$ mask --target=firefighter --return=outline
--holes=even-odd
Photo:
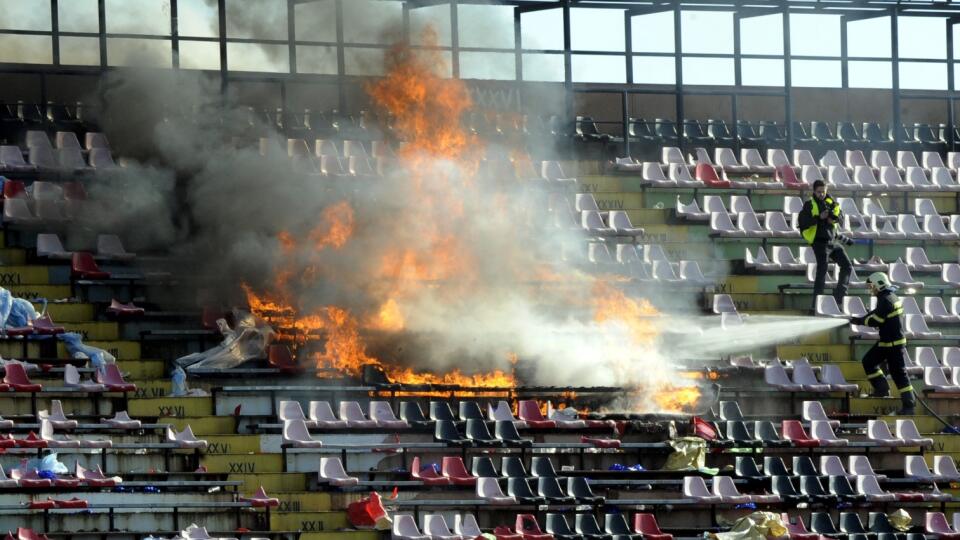
[[[879,340],[866,354],[862,361],[863,368],[873,388],[872,397],[889,397],[889,385],[886,379],[886,374],[891,376],[899,391],[902,405],[897,415],[913,415],[915,410],[915,400],[914,391],[906,372],[906,340],[903,328],[903,312],[902,301],[894,293],[895,288],[891,285],[887,275],[882,272],[874,272],[866,281],[868,288],[877,298],[876,308],[862,317],[855,317],[850,320],[852,324],[872,326],[879,330]],[[886,363],[886,373],[882,368]]]
[[[852,266],[843,246],[852,244],[852,240],[837,231],[842,217],[840,206],[828,193],[825,183],[821,180],[816,180],[813,185],[814,190],[811,198],[805,202],[798,216],[798,225],[802,236],[811,247],[816,259],[816,272],[814,284],[814,310],[817,296],[823,294],[828,266],[828,258],[839,266],[840,271],[833,295],[839,305],[847,292]]]

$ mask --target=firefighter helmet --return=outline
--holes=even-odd
[[[872,284],[876,289],[881,290],[887,289],[890,285],[890,282],[886,274],[882,272],[875,272],[870,274],[866,281],[867,284]]]

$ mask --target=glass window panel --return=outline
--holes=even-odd
[[[52,38],[48,36],[18,35],[6,35],[0,34],[0,62],[9,63],[52,64]]]
[[[578,50],[603,51],[625,51],[624,22],[624,12],[620,10],[579,8],[571,10],[571,44],[573,49]]]
[[[344,52],[345,58],[345,70],[347,75],[375,76],[384,74],[384,50],[380,49],[364,48],[346,48]]]
[[[118,38],[107,39],[107,65],[114,66],[159,67],[168,68],[172,67],[172,48],[170,40],[150,39]]]
[[[910,17],[902,16],[898,18],[899,52],[900,58],[946,59],[946,20],[938,17]]]
[[[681,15],[681,29],[682,53],[733,54],[733,14],[728,12],[683,11]]]
[[[562,55],[558,54],[524,54],[522,58],[522,69],[523,79],[527,81],[537,81],[560,82],[564,81],[564,60]]]
[[[850,88],[879,88],[883,89],[892,87],[892,67],[891,62],[850,61],[848,64],[848,84]]]
[[[764,86],[783,87],[785,84],[784,73],[784,61],[772,59],[741,59],[741,75],[742,85],[747,86]]]
[[[682,66],[683,80],[684,85],[731,85],[735,84],[734,63],[733,59],[684,57]]]
[[[452,42],[450,20],[450,5],[437,5],[410,10],[410,29],[412,42],[419,45],[429,45],[450,46]]]
[[[245,43],[227,43],[227,59],[228,69],[232,71],[273,72],[289,72],[289,48],[285,45],[276,45]]]
[[[106,29],[108,33],[156,35],[170,35],[170,9],[169,0],[105,0],[105,9]]]
[[[313,2],[297,4],[295,8],[296,39],[303,41],[319,41],[336,42],[336,8],[334,0],[319,0]]]
[[[200,42],[181,40],[179,43],[179,55],[180,68],[185,69],[212,70],[220,70],[220,50],[219,43],[213,42]]]
[[[460,45],[464,47],[514,48],[513,14],[514,7],[509,6],[459,4],[458,9],[459,35]]]
[[[402,20],[402,4],[398,2],[385,2],[377,0],[350,0],[342,2],[343,8],[344,30],[345,41],[351,43],[390,43],[394,41],[392,31],[399,27]],[[410,10],[411,28],[415,17],[415,13],[427,8]],[[447,21],[447,28],[449,32],[449,14]],[[445,9],[449,12],[449,5]]]
[[[297,46],[297,71],[301,73],[323,74],[338,75],[337,60],[337,48],[333,46]]]
[[[632,38],[632,52],[659,52],[670,53],[674,52],[674,28],[673,13],[668,11],[648,15],[636,16],[632,18],[631,34]]]
[[[841,67],[841,63],[837,61],[793,60],[791,64],[791,71],[792,85],[795,87],[813,87],[836,88],[841,87],[842,80]]]
[[[740,21],[741,54],[783,55],[783,17],[779,14],[769,15],[745,18]]]
[[[59,38],[60,54],[60,62],[64,65],[100,65],[100,47],[99,38],[93,37],[68,37],[62,36]]]
[[[572,55],[572,81],[577,82],[618,83],[625,83],[625,61],[623,57],[614,56]]]
[[[952,25],[953,39],[953,59],[960,59],[960,25]]]
[[[890,17],[879,17],[877,18],[849,22],[847,28],[847,47],[849,56],[857,57],[891,58],[891,40]]]
[[[675,60],[673,57],[639,57],[635,56],[633,59],[633,73],[634,83],[639,84],[663,84],[672,85],[676,83]]]
[[[219,37],[219,20],[217,3],[206,0],[177,0],[178,18],[178,35],[182,37]]]
[[[19,30],[51,31],[51,20],[50,3],[36,0],[0,0],[0,29]]]
[[[234,38],[287,40],[287,9],[285,0],[226,0],[226,20],[227,36]]]
[[[554,9],[521,14],[521,37],[523,49],[558,50],[563,50],[563,32],[556,29],[563,29],[563,18],[561,9]]]
[[[833,15],[809,14],[790,14],[790,20],[791,54],[798,56],[804,55],[813,56],[839,56],[841,48],[840,39],[840,17]]]
[[[71,0],[58,2],[58,25],[60,31],[71,32],[82,32],[97,33],[99,29],[98,0]],[[64,52],[61,46],[61,57]]]
[[[946,64],[942,63],[899,62],[899,80],[901,89],[944,90],[947,88],[947,75]]]
[[[460,77],[466,79],[511,80],[515,80],[516,64],[514,55],[509,53],[460,52]]]

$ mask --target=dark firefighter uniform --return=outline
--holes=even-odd
[[[816,197],[812,197],[805,202],[801,211],[798,215],[798,226],[802,236],[811,247],[817,262],[814,286],[814,306],[817,296],[823,294],[828,266],[828,258],[839,265],[840,271],[833,295],[839,305],[846,294],[852,267],[850,259],[842,246],[851,244],[850,239],[839,233],[838,229],[842,216],[840,206],[828,193],[821,202]],[[829,211],[828,218],[820,219],[820,213],[825,210]]]
[[[902,400],[902,410],[897,414],[913,414],[915,403],[914,391],[906,372],[905,366],[907,357],[906,346],[907,341],[903,329],[903,311],[902,302],[890,289],[882,289],[877,295],[876,308],[862,317],[852,318],[850,323],[878,328],[879,340],[866,354],[862,361],[863,368],[873,388],[872,397],[889,397],[889,386],[882,366],[886,364],[887,371],[897,386]]]

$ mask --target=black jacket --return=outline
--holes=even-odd
[[[837,214],[833,214],[832,210],[840,204],[829,195],[827,195],[822,203],[818,201],[819,212],[823,212],[825,210],[830,211],[833,221],[831,221],[831,216],[826,219],[820,219],[819,214],[814,215],[812,211],[813,199],[808,199],[804,204],[802,209],[798,216],[798,226],[801,231],[815,225],[817,226],[815,242],[829,243],[833,242],[836,236],[836,228],[831,223],[842,223],[843,215],[841,211]]]
[[[904,346],[906,342],[903,327],[903,311],[902,302],[891,290],[884,290],[878,295],[876,308],[868,313],[863,317],[852,318],[850,323],[878,328],[879,332],[879,338],[878,345],[884,347]]]

